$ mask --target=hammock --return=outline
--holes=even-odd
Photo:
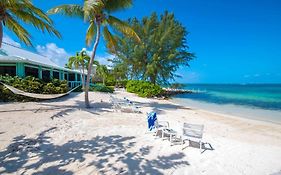
[[[69,94],[73,91],[79,87],[79,86],[76,87],[65,93],[59,94],[43,94],[31,93],[25,92],[23,91],[6,84],[5,84],[2,82],[0,82],[1,84],[7,88],[12,92],[17,95],[21,95],[23,96],[30,97],[38,99],[43,99],[47,100],[48,99],[52,99],[59,98],[65,96]]]

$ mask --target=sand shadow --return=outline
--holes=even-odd
[[[71,140],[63,144],[59,144],[57,145],[51,142],[51,138],[47,135],[57,131],[57,128],[53,127],[40,133],[34,138],[28,138],[22,135],[15,137],[5,150],[0,151],[0,174],[23,172],[30,173],[31,171],[35,174],[74,174],[74,172],[64,169],[64,166],[70,165],[77,166],[77,163],[85,166],[82,168],[89,168],[92,170],[98,170],[98,173],[103,174],[162,174],[162,172],[170,169],[189,165],[188,161],[182,161],[185,156],[183,153],[176,153],[164,156],[159,156],[154,159],[147,159],[146,156],[151,153],[152,146],[144,146],[139,148],[135,148],[136,144],[136,138],[133,136],[128,136],[124,137],[119,135],[103,136],[97,136],[89,140],[83,140],[77,141]],[[125,164],[124,168],[120,168],[119,163]],[[86,155],[95,158],[86,159]],[[113,158],[117,160],[115,162],[109,161]],[[135,149],[129,149],[133,147]]]
[[[187,149],[185,148],[191,147],[195,148],[200,149],[200,143],[198,142],[194,142],[196,141],[189,140],[189,143],[185,144],[187,143],[184,144],[182,150]],[[202,146],[201,150],[202,148],[201,154],[202,154],[206,151],[211,151],[215,150],[211,144],[211,143],[206,142],[202,142]]]

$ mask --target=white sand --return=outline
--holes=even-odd
[[[115,112],[111,109],[110,98],[108,94],[98,93],[90,93],[93,109],[84,109],[83,94],[76,93],[58,100],[39,102],[0,104],[0,174],[135,174],[217,174],[251,174],[255,175],[274,174],[281,174],[281,125],[223,115],[201,110],[178,106],[168,101],[139,98],[130,93],[118,92],[114,96],[121,98],[126,97],[142,106],[142,114],[123,112]],[[201,154],[196,143],[182,150],[182,145],[170,146],[169,140],[155,139],[151,133],[147,133],[146,113],[153,110],[157,111],[159,120],[169,121],[172,127],[179,131],[183,122],[205,124],[204,141],[210,143],[214,150],[207,149]]]

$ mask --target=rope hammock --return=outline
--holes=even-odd
[[[76,87],[65,93],[59,94],[43,94],[31,93],[25,92],[16,88],[15,88],[12,86],[5,84],[2,82],[0,82],[1,84],[7,88],[12,92],[17,95],[20,95],[33,98],[40,99],[45,99],[43,100],[52,99],[59,98],[65,96],[69,94],[73,91],[79,87],[79,86]]]

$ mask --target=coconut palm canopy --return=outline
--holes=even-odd
[[[59,32],[55,29],[54,29],[52,20],[41,10],[33,5],[30,0],[1,0],[0,3],[0,47],[1,47],[3,36],[3,27],[6,27],[11,31],[23,42],[27,45],[31,46],[32,45],[31,38],[31,34],[24,28],[22,24],[26,24],[31,25],[40,30],[44,33],[45,32],[56,35],[57,37],[61,37],[60,36]]]
[[[109,50],[114,53],[116,51],[116,47],[118,40],[118,36],[113,34],[110,28],[114,31],[118,31],[127,36],[135,38],[138,42],[140,39],[136,33],[132,30],[128,24],[113,16],[109,13],[113,12],[130,7],[132,3],[132,0],[85,0],[83,6],[77,4],[73,4],[61,5],[53,8],[48,11],[49,14],[62,14],[71,17],[78,17],[82,18],[85,22],[89,22],[89,26],[86,32],[86,43],[89,47],[91,45],[93,40],[97,33],[97,25],[100,24],[103,28],[103,36],[106,42],[106,45]]]
[[[125,36],[132,37],[137,41],[140,41],[140,39],[134,31],[128,24],[113,16],[110,13],[130,7],[132,4],[132,0],[84,0],[83,6],[77,4],[73,4],[61,5],[53,8],[48,11],[49,14],[62,14],[68,16],[73,17],[77,16],[81,18],[86,22],[90,24],[86,32],[86,43],[89,47],[95,37],[95,42],[93,46],[91,58],[89,63],[87,79],[85,89],[85,103],[86,107],[90,107],[88,95],[90,80],[90,73],[93,65],[96,52],[100,40],[101,34],[101,29],[103,34],[104,40],[106,41],[106,45],[110,52],[116,53],[116,48],[118,40],[118,35],[113,35],[112,30],[116,31],[116,32]]]

